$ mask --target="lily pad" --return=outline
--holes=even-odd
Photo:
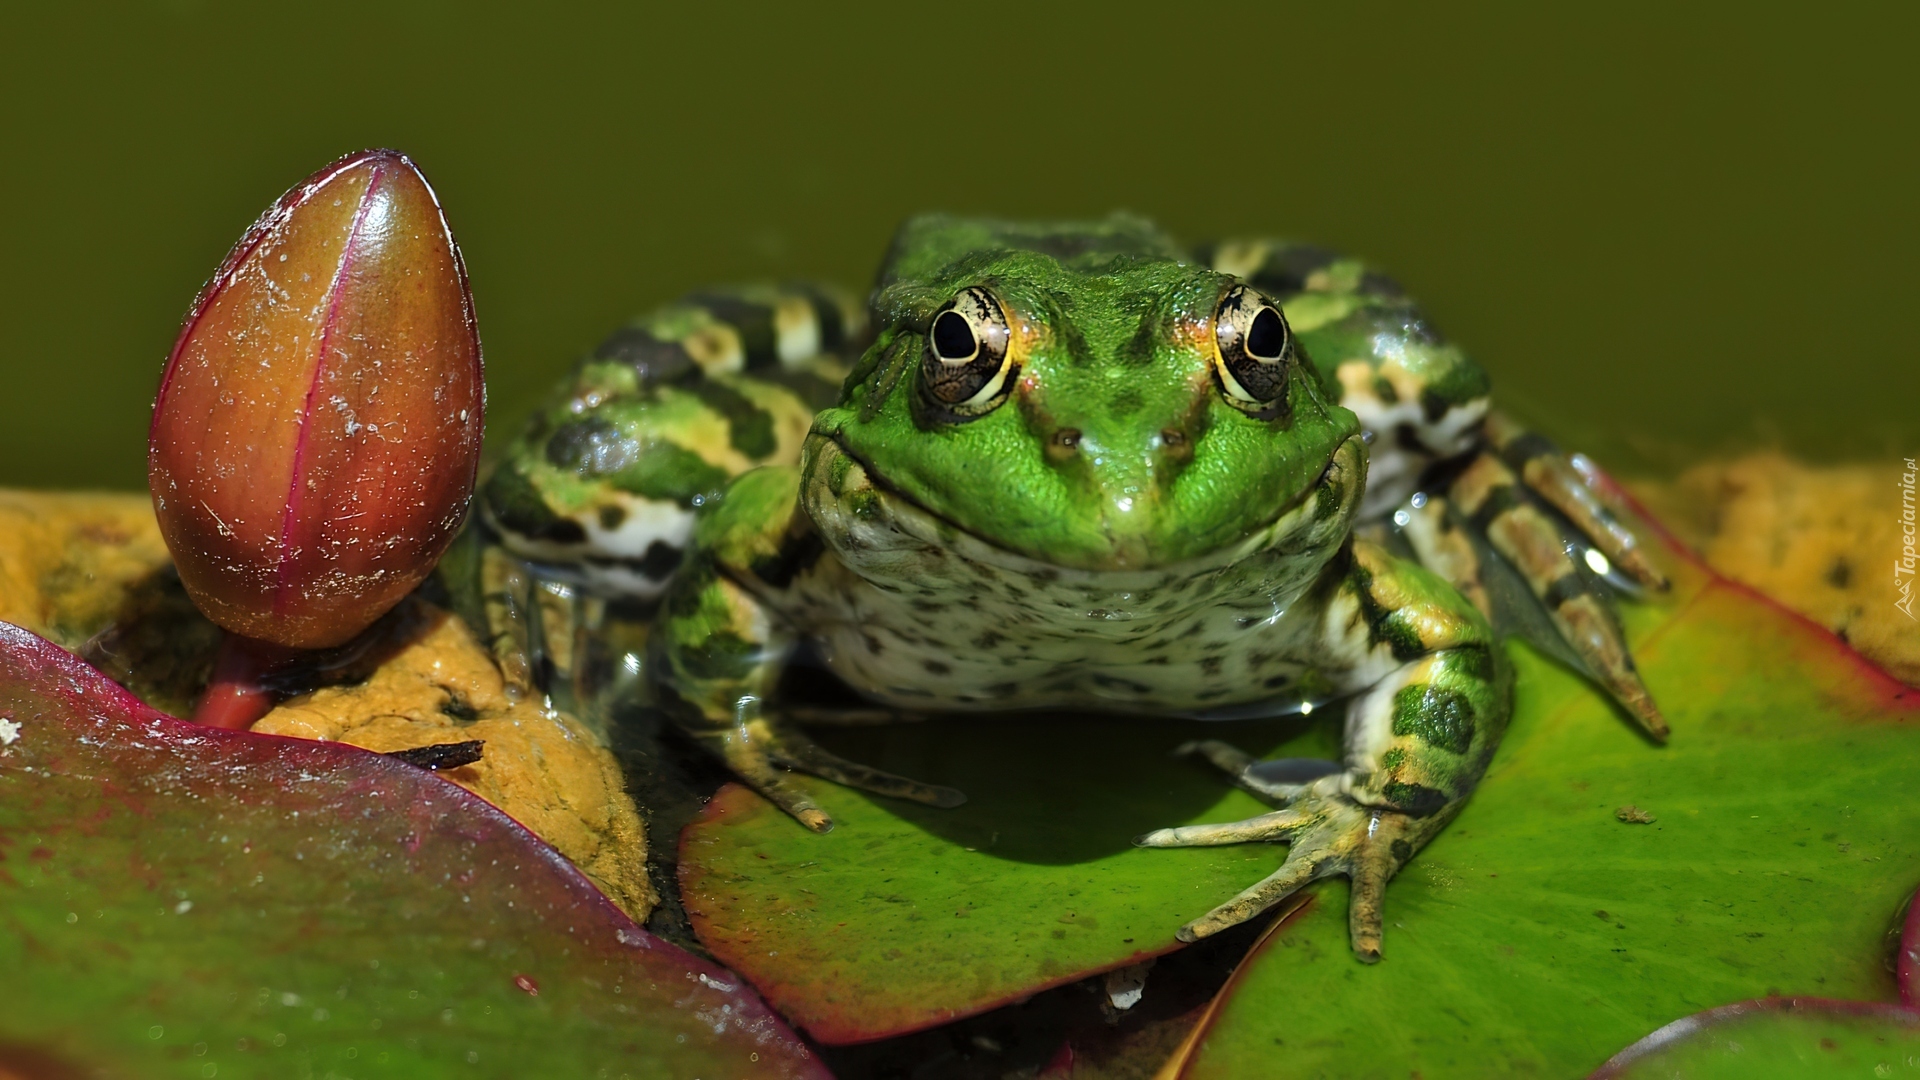
[[[824,1076],[816,1059],[734,974],[646,934],[560,856],[486,802],[423,770],[350,746],[198,728],[150,709],[70,654],[19,628],[0,623],[0,972],[0,1074],[213,1077],[355,1076]]]
[[[796,776],[837,819],[828,835],[809,834],[756,794],[736,785],[724,788],[681,837],[681,896],[700,941],[725,963],[747,975],[775,1007],[825,1044],[868,1041],[936,1025],[1180,947],[1173,933],[1182,923],[1278,867],[1285,849],[1268,846],[1150,851],[1131,847],[1131,837],[1164,825],[1250,816],[1264,807],[1204,770],[1168,757],[1182,741],[1200,736],[1227,736],[1258,752],[1292,733],[1322,756],[1335,752],[1324,730],[1299,733],[1299,724],[1208,724],[1050,717],[1020,720],[939,720],[910,725],[814,733],[839,754],[968,793],[969,803],[950,811],[890,800]]]
[[[1671,1023],[1611,1058],[1591,1080],[1633,1080],[1682,1076],[1704,1080],[1778,1076],[1794,1078],[1920,1075],[1920,1012],[1913,1007],[1920,992],[1920,905],[1911,903],[1895,966],[1903,1006],[1807,998],[1769,998],[1724,1006]]]
[[[1177,1075],[1191,1078],[1314,1075],[1530,1076],[1584,1074],[1648,1031],[1719,1004],[1786,993],[1886,1002],[1897,999],[1888,932],[1920,872],[1920,802],[1911,797],[1920,748],[1920,694],[1877,672],[1829,635],[1742,588],[1690,564],[1674,566],[1674,594],[1628,613],[1636,656],[1674,724],[1671,745],[1656,749],[1635,736],[1596,695],[1561,669],[1517,647],[1516,721],[1470,806],[1388,888],[1385,960],[1372,968],[1355,962],[1346,945],[1344,881],[1317,885],[1317,900],[1250,961]]]
[[[1692,563],[1674,561],[1675,589],[1629,611],[1630,636],[1677,732],[1670,747],[1648,744],[1588,685],[1517,643],[1516,720],[1488,777],[1462,817],[1389,887],[1386,961],[1373,968],[1355,962],[1346,944],[1346,883],[1330,880],[1233,987],[1186,1066],[1192,1076],[1585,1073],[1627,1042],[1682,1015],[1775,990],[1884,1001],[1894,987],[1873,949],[1920,870],[1920,806],[1909,794],[1920,753],[1920,695],[1874,670],[1825,632]],[[1173,948],[1172,930],[1275,866],[1282,852],[1269,846],[1136,852],[1126,840],[1149,826],[1240,817],[1263,808],[1204,770],[1165,757],[1196,725],[1051,717],[820,732],[839,753],[970,793],[960,810],[931,810],[802,779],[841,822],[827,837],[808,835],[747,790],[727,788],[682,837],[681,884],[696,931],[717,956],[753,981],[776,1007],[824,1043],[867,1041],[942,1022]],[[1198,729],[1273,756],[1329,756],[1332,726],[1270,723]]]
[[[1651,1080],[1681,1077],[1693,1080],[1815,1080],[1819,1078],[1920,1076],[1920,1013],[1892,1005],[1795,998],[1772,998],[1722,1007],[1670,1024],[1609,1062],[1591,1080]]]

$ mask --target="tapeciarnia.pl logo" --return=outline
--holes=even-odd
[[[1902,555],[1894,563],[1896,592],[1900,595],[1894,605],[1910,618],[1918,621],[1913,608],[1914,599],[1913,588],[1916,569],[1916,514],[1915,495],[1916,473],[1920,473],[1914,458],[1908,458],[1903,460],[1905,468],[1900,481],[1901,498]]]

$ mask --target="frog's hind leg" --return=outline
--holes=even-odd
[[[1642,586],[1666,590],[1668,581],[1646,558],[1634,534],[1626,527],[1576,467],[1550,440],[1527,430],[1495,410],[1487,417],[1485,429],[1488,439],[1527,488],[1563,514],[1610,561]]]
[[[825,833],[834,828],[833,818],[807,794],[786,779],[786,770],[802,772],[851,787],[942,808],[951,808],[965,803],[967,797],[957,789],[925,783],[846,760],[826,750],[789,725],[765,714],[707,723],[681,716],[682,728],[721,759],[736,776],[811,831]]]
[[[1476,361],[1440,336],[1416,304],[1391,280],[1360,262],[1317,247],[1279,240],[1242,238],[1200,250],[1198,257],[1216,270],[1245,279],[1280,303],[1322,385],[1359,418],[1370,442],[1370,461],[1361,517],[1370,520],[1388,516],[1403,529],[1435,494],[1450,495],[1466,510],[1470,526],[1523,576],[1562,640],[1642,727],[1662,739],[1667,725],[1634,667],[1609,596],[1594,580],[1617,569],[1623,583],[1664,589],[1665,581],[1621,521],[1621,513],[1551,444],[1490,409],[1490,382]],[[1466,537],[1435,536],[1429,529],[1430,544],[1410,535],[1421,561],[1446,577],[1488,614],[1494,610]],[[1477,490],[1417,488],[1432,479],[1432,470],[1490,458],[1507,475],[1473,477]],[[1558,512],[1590,553],[1574,564],[1548,506]],[[1602,557],[1608,569],[1588,573]]]
[[[774,743],[768,756],[778,764],[841,784],[888,796],[907,799],[941,808],[952,808],[964,803],[967,797],[957,789],[924,783],[845,759],[831,753],[797,732],[788,731]]]
[[[1349,916],[1353,950],[1364,962],[1379,959],[1385,884],[1458,813],[1480,778],[1507,723],[1510,674],[1486,624],[1459,596],[1425,570],[1356,540],[1324,604],[1325,651],[1348,658],[1348,687],[1358,692],[1347,703],[1343,763],[1291,758],[1262,762],[1224,743],[1211,740],[1187,744],[1181,752],[1203,757],[1260,797],[1282,805],[1244,821],[1163,829],[1136,838],[1141,847],[1177,847],[1284,841],[1290,849],[1280,870],[1178,930],[1181,940],[1197,940],[1251,918],[1313,880],[1344,873],[1352,882]]]
[[[1559,525],[1503,459],[1486,453],[1476,456],[1453,482],[1448,492],[1462,517],[1522,577],[1561,635],[1599,682],[1648,734],[1662,742],[1669,736],[1669,727],[1635,665],[1609,591],[1601,582],[1598,567],[1578,563]],[[1423,561],[1448,578],[1477,568],[1460,550],[1443,501],[1434,497],[1410,512],[1407,534]],[[1455,580],[1478,603],[1486,601],[1484,589]]]

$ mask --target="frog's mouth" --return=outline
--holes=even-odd
[[[1349,531],[1364,482],[1366,458],[1364,440],[1356,433],[1333,447],[1313,481],[1233,541],[1202,552],[1155,559],[1151,547],[1116,542],[1094,559],[1069,561],[1026,551],[981,533],[915,498],[837,436],[820,436],[820,447],[850,462],[834,492],[809,492],[810,509],[837,549],[841,538],[859,531],[861,549],[884,550],[873,530],[903,534],[901,539],[914,546],[953,550],[958,556],[1010,571],[1048,578],[1069,578],[1107,587],[1130,588],[1130,582],[1194,576],[1213,572],[1264,551],[1275,550],[1315,563],[1332,552]],[[843,469],[827,459],[813,465],[819,475],[839,474]],[[844,561],[863,562],[858,551],[842,550]]]

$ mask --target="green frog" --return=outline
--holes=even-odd
[[[489,575],[503,665],[529,687],[566,671],[589,642],[538,612],[559,596],[589,629],[607,602],[650,605],[648,644],[625,658],[686,728],[736,775],[812,831],[831,829],[831,812],[786,780],[787,769],[942,807],[964,795],[836,757],[806,737],[776,687],[801,647],[878,707],[908,713],[1063,709],[1217,719],[1340,710],[1344,759],[1260,761],[1212,739],[1184,746],[1277,807],[1251,820],[1157,830],[1134,841],[1147,847],[1286,841],[1283,867],[1180,929],[1192,941],[1251,918],[1317,877],[1349,875],[1351,947],[1365,961],[1379,958],[1385,884],[1461,809],[1483,774],[1510,716],[1509,668],[1490,618],[1519,595],[1563,655],[1596,679],[1656,739],[1666,728],[1620,637],[1613,596],[1661,583],[1599,487],[1550,445],[1490,412],[1485,372],[1437,334],[1391,279],[1317,247],[1246,240],[1190,251],[1138,217],[1042,226],[927,215],[902,226],[866,305],[819,285],[702,292],[623,327],[580,363],[491,474],[481,502],[484,522],[503,548]]]

